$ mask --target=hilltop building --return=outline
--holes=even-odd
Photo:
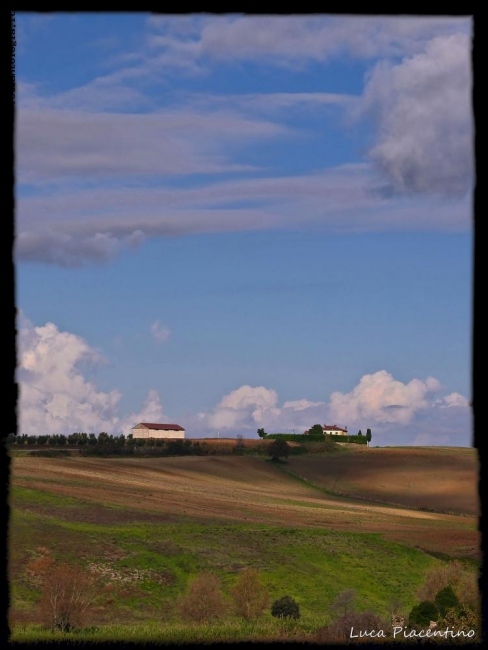
[[[347,427],[343,428],[336,425],[337,424],[331,425],[327,425],[322,425],[322,430],[324,435],[337,435],[348,436]],[[303,433],[307,434],[311,431],[308,430]]]
[[[349,435],[347,429],[347,427],[343,428],[336,425],[327,425],[325,424],[321,427],[323,428],[323,432],[324,434],[335,435],[341,435],[345,436]]]
[[[181,439],[185,437],[185,429],[177,424],[151,423],[140,423],[132,428],[132,432],[133,438],[172,438]]]

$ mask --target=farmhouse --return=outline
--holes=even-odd
[[[177,438],[181,439],[185,437],[185,429],[177,424],[147,423],[140,423],[132,428],[132,432],[133,438]]]
[[[326,425],[325,423],[322,427],[323,431],[324,434],[333,435],[341,435],[346,436],[348,435],[347,426],[346,428],[342,428],[334,424],[335,425]]]

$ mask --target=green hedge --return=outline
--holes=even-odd
[[[294,434],[276,433],[274,434],[268,434],[265,439],[281,439],[302,444],[306,444],[308,442],[325,442],[328,440],[335,442],[341,442],[361,444],[366,444],[366,436],[350,435],[351,436],[333,435],[325,435],[313,436],[306,434]]]
[[[296,442],[300,443],[313,442],[319,442],[325,440],[324,436],[312,436],[301,434],[294,434],[277,433],[273,434],[268,434],[265,439],[282,439],[286,441]]]

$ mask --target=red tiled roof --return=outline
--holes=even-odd
[[[149,429],[158,430],[171,430],[184,431],[185,429],[179,425],[175,424],[148,423],[142,422],[135,426],[143,426]],[[137,427],[132,427],[135,428]]]
[[[347,431],[347,429],[344,429],[335,425],[329,426],[331,425],[326,425],[324,424],[322,428],[325,429],[332,430]]]

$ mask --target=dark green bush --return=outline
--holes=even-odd
[[[299,605],[297,603],[292,597],[288,596],[284,596],[277,600],[272,604],[271,611],[272,616],[276,618],[288,618],[299,619],[300,617]]]

